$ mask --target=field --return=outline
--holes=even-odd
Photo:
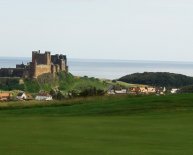
[[[0,154],[5,155],[119,155],[189,155],[193,154],[193,94],[184,94],[186,95],[162,96],[145,96],[133,97],[129,96],[109,97],[100,97],[81,99],[77,99],[68,101],[45,103],[30,102],[24,103],[1,103],[0,118]]]

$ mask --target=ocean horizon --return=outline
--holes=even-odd
[[[136,73],[151,72],[168,72],[172,73],[183,74],[189,76],[193,76],[193,62],[175,61],[166,61],[144,60],[122,60],[100,59],[86,59],[68,58],[68,60],[69,72],[76,76],[84,76],[100,78],[105,79],[116,79],[128,74]],[[22,62],[26,64],[31,61],[31,57],[0,57],[0,68],[14,68],[17,64],[21,64]]]

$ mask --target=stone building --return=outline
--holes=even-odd
[[[51,55],[51,52],[46,51],[45,53],[40,53],[40,51],[33,51],[32,54],[32,61],[27,64],[28,65],[20,64],[16,65],[16,68],[1,68],[0,71],[0,77],[23,77],[28,78],[28,77],[32,78],[36,78],[41,75],[46,73],[50,73],[54,74],[63,71],[68,72],[67,59],[66,55],[61,55],[57,54],[55,55]]]
[[[33,51],[32,54],[32,62],[30,62],[30,76],[35,78],[42,74],[47,73],[55,73],[63,71],[68,71],[67,60],[66,56],[65,55],[61,55],[55,54],[57,55],[51,55],[51,53],[46,51],[45,53],[40,53],[40,51]]]

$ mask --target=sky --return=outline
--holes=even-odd
[[[193,0],[32,0],[0,0],[0,56],[31,57],[31,51],[37,50],[46,51],[52,51],[52,54],[60,53],[65,54],[71,58],[96,59],[108,59],[131,60],[151,60],[174,61],[193,61]]]

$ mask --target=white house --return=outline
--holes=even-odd
[[[171,91],[172,94],[176,94],[177,93],[179,89],[175,88],[174,87]]]
[[[115,94],[127,94],[127,89],[122,89],[120,90],[115,90]]]
[[[27,94],[26,96],[25,92],[22,92],[18,93],[18,94],[16,98],[19,100],[26,100],[27,98]]]
[[[53,100],[52,96],[48,94],[40,94],[36,96],[35,99],[41,101],[49,101]]]

